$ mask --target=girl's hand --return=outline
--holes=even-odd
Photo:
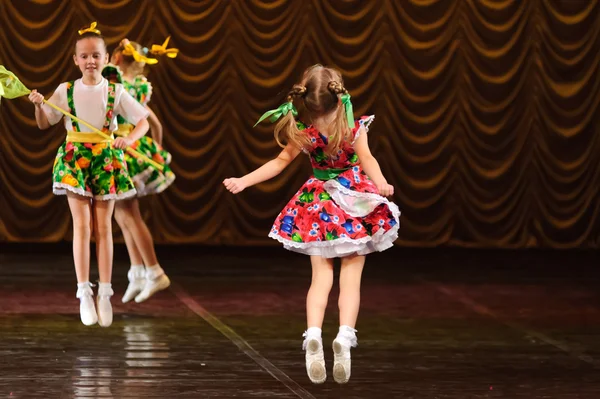
[[[28,97],[31,102],[37,107],[41,106],[43,102],[44,98],[45,97],[41,94],[36,91],[38,90],[32,90]]]
[[[228,178],[223,181],[224,186],[225,184],[226,189],[233,193],[234,194],[236,194],[242,191],[247,187],[242,178]]]
[[[130,139],[125,137],[118,137],[113,143],[113,147],[119,149],[125,149],[126,147],[130,147],[133,143],[134,142]]]
[[[391,185],[386,182],[388,181],[384,181],[382,182],[376,183],[376,186],[378,190],[380,195],[385,197],[392,196],[394,193],[394,187]]]

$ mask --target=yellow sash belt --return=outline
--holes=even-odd
[[[110,140],[103,136],[99,134],[91,132],[85,132],[67,131],[66,141],[70,142],[87,143],[102,143],[111,142],[114,137],[112,134]]]
[[[123,137],[127,137],[134,127],[134,125],[130,124],[119,124],[118,127],[117,131],[113,132],[117,135]]]

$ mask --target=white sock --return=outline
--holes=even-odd
[[[351,347],[357,347],[357,339],[356,334],[357,330],[351,327],[346,325],[341,325],[339,329],[336,339],[346,346]]]
[[[78,283],[77,285],[78,289],[77,292],[76,297],[80,299],[84,297],[86,294],[93,295],[93,292],[90,288],[94,286],[88,281],[86,282]]]
[[[128,270],[128,279],[131,281],[145,278],[145,269],[144,265],[135,265],[131,264],[129,272]]]
[[[99,282],[98,285],[99,286],[98,291],[98,296],[106,296],[111,297],[114,293],[112,289],[112,284],[110,283],[105,283]]]
[[[146,278],[150,280],[153,280],[165,274],[163,269],[161,268],[159,264],[155,264],[157,265],[147,266],[146,269]]]
[[[134,271],[137,275],[137,273],[141,273],[143,274],[145,272],[145,268],[143,264],[140,264],[138,265],[133,264],[130,266],[130,270]]]

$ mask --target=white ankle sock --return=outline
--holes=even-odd
[[[357,347],[357,339],[356,334],[357,330],[351,327],[346,325],[341,325],[339,329],[336,339],[346,346],[351,347]]]
[[[86,282],[78,283],[77,285],[78,289],[76,295],[77,298],[81,299],[83,296],[88,295],[93,295],[93,291],[92,291],[91,287],[95,286],[88,281]]]
[[[322,329],[317,327],[309,327],[306,331],[306,335],[311,337],[312,338],[320,338],[322,334]]]
[[[131,271],[136,275],[134,276],[139,277],[143,278],[145,274],[145,268],[143,264],[137,265],[132,264],[130,267],[130,271]]]
[[[159,264],[155,264],[157,265],[147,266],[146,269],[146,278],[150,280],[153,280],[165,274],[163,269],[161,268]]]
[[[106,296],[110,297],[115,293],[112,289],[112,284],[110,283],[105,283],[99,282],[98,285],[99,286],[98,291],[98,296]]]

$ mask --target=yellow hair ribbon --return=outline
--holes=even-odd
[[[162,45],[157,45],[155,44],[151,46],[151,48],[150,53],[161,56],[165,55],[170,58],[175,58],[180,50],[176,48],[167,48],[168,43],[170,39],[170,35]]]
[[[158,63],[157,59],[145,57],[145,56],[140,54],[131,43],[128,42],[128,43],[124,45],[124,48],[122,52],[123,55],[132,56],[136,62],[143,62],[150,65]]]
[[[101,31],[97,29],[96,30],[97,22],[92,22],[89,28],[82,29],[78,31],[79,35],[83,35],[85,33],[89,32],[101,35]]]

